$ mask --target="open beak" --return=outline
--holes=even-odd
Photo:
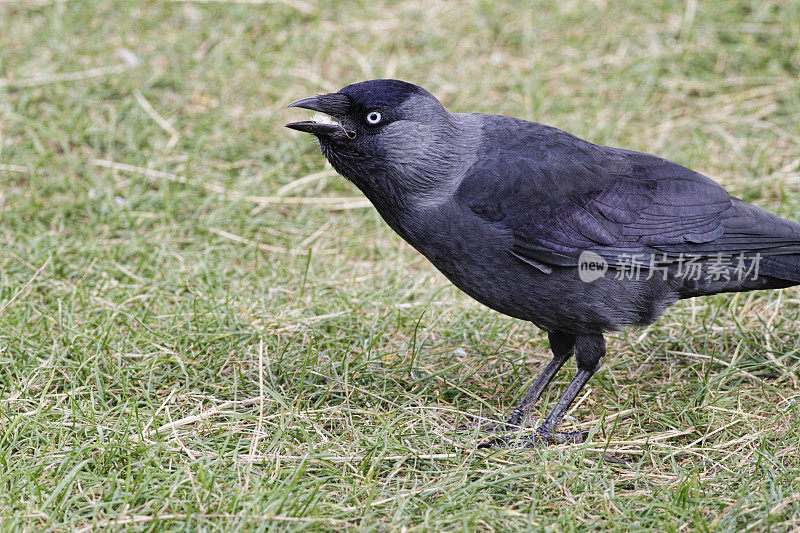
[[[339,133],[344,133],[344,128],[337,117],[345,115],[351,102],[347,96],[337,93],[302,99],[291,103],[287,107],[295,107],[307,109],[318,112],[308,121],[292,122],[284,126],[288,128],[317,135],[330,136]]]

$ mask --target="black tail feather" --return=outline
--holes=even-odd
[[[758,266],[758,275],[770,277],[792,282],[796,283],[800,283],[800,255],[795,254],[790,255],[762,256]]]

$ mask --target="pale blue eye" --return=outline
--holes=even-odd
[[[366,119],[368,123],[373,125],[377,124],[381,121],[381,117],[382,118],[380,113],[376,111],[372,111],[367,115]]]

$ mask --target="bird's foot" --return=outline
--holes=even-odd
[[[571,443],[576,444],[584,442],[588,437],[589,431],[557,432],[549,430],[542,430],[541,428],[531,435],[518,436],[514,435],[508,436],[499,436],[478,445],[478,449],[497,448],[536,448],[556,444]]]

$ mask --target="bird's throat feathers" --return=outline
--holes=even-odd
[[[330,143],[320,139],[321,150],[336,171],[355,184],[385,217],[384,212],[429,207],[447,200],[455,191],[466,172],[474,163],[480,143],[481,131],[480,118],[476,115],[447,113],[447,120],[421,122],[401,121],[388,125],[379,137],[359,143]]]

